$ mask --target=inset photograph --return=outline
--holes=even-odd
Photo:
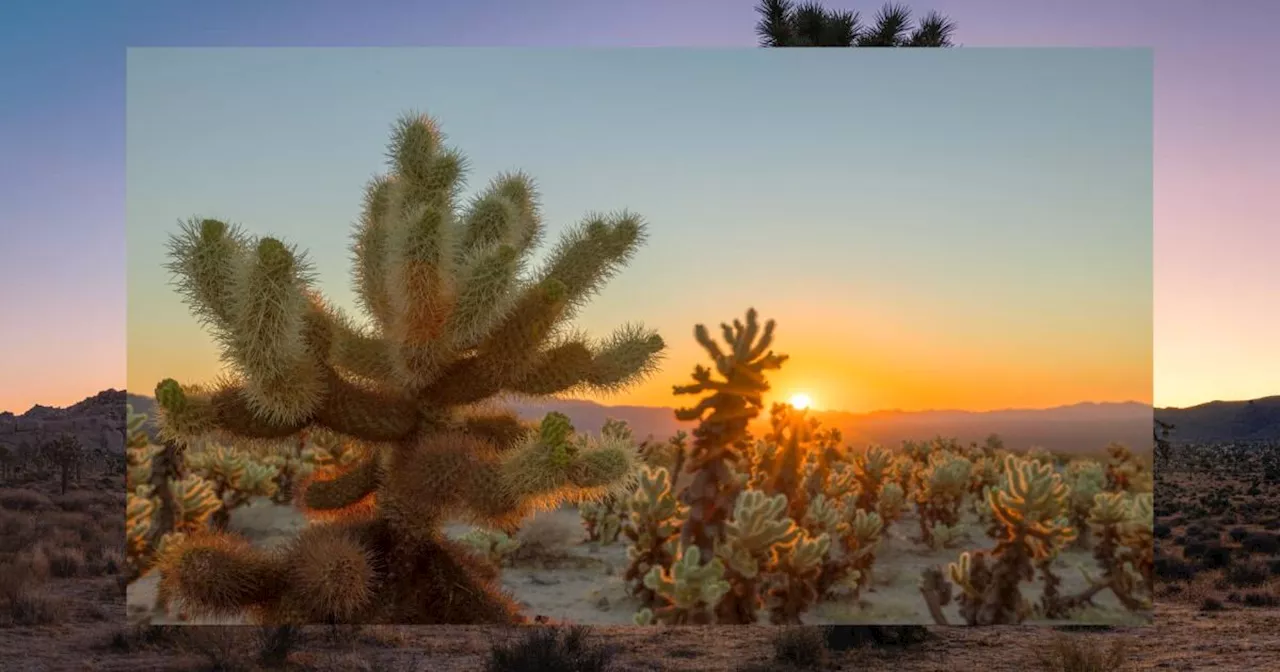
[[[127,76],[128,431],[128,610],[131,621],[158,624],[1002,625],[1148,625],[1153,602],[1152,59],[1150,49],[778,50],[772,49],[130,49]]]

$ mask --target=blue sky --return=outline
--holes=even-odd
[[[473,188],[504,169],[524,169],[539,179],[551,236],[590,211],[633,209],[650,221],[650,245],[582,316],[581,325],[600,335],[627,320],[644,320],[673,341],[671,367],[636,399],[660,404],[698,359],[688,333],[696,322],[728,319],[753,305],[785,325],[798,362],[809,347],[832,353],[874,337],[895,340],[927,330],[935,362],[897,344],[880,353],[903,367],[933,368],[938,384],[972,372],[941,353],[1019,362],[1074,357],[1076,371],[1143,359],[1118,398],[1150,398],[1151,192],[1150,53],[1144,50],[955,50],[905,54],[823,51],[776,53],[762,50],[136,49],[129,56],[127,140],[130,387],[145,390],[170,370],[210,377],[216,356],[174,347],[203,337],[165,281],[163,243],[179,218],[213,215],[305,246],[316,263],[324,293],[351,310],[347,245],[365,181],[381,167],[390,122],[408,108],[430,112],[471,160]],[[911,407],[914,401],[864,380],[857,391],[842,381],[811,380],[829,405]],[[1025,375],[1075,402],[1080,386],[1061,382],[1061,361]],[[934,403],[1016,405],[1023,392],[1014,386],[996,401],[957,392]]]
[[[551,0],[535,3],[470,0],[433,1],[257,0],[9,0],[0,5],[0,85],[6,93],[0,116],[0,215],[5,232],[0,254],[0,313],[0,369],[7,374],[0,407],[20,412],[35,403],[65,405],[105,387],[122,387],[125,379],[125,50],[131,46],[350,46],[354,45],[603,46],[753,46],[755,17],[750,0]],[[911,5],[919,11],[940,10],[955,19],[963,46],[1151,46],[1155,55],[1155,380],[1157,404],[1188,405],[1212,399],[1252,398],[1278,392],[1280,364],[1273,345],[1280,312],[1265,309],[1280,292],[1273,251],[1280,242],[1280,204],[1270,195],[1279,176],[1280,137],[1272,129],[1280,113],[1280,93],[1272,83],[1280,61],[1273,37],[1280,4],[1269,0],[1231,2],[1227,21],[1223,4],[1200,0],[1076,0],[937,0]],[[829,0],[829,6],[873,13],[879,3]]]

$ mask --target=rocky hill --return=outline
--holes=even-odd
[[[101,392],[66,408],[59,408],[37,405],[18,416],[11,412],[0,413],[0,444],[15,448],[24,444],[34,446],[49,441],[63,433],[70,433],[79,438],[83,446],[90,449],[98,448],[114,453],[123,453],[126,422],[125,406],[127,394],[123,391],[111,389]]]
[[[1177,442],[1248,441],[1280,441],[1280,395],[1245,401],[1216,401],[1185,408],[1160,408],[1155,410],[1155,417],[1161,421],[1175,425],[1173,440]]]

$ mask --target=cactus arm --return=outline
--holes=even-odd
[[[389,292],[386,285],[387,275],[386,271],[388,215],[394,206],[393,183],[391,178],[383,176],[374,179],[366,187],[362,213],[353,236],[352,247],[354,253],[353,276],[355,292],[359,305],[373,320],[379,331],[385,332],[390,328],[392,317]]]
[[[234,616],[248,610],[267,608],[278,600],[287,588],[287,567],[274,555],[253,548],[246,542],[234,536],[212,533],[199,533],[168,544],[157,560],[155,567],[160,573],[160,590],[175,598],[194,615],[212,617]]]
[[[327,391],[324,403],[316,412],[315,423],[325,428],[360,440],[373,442],[396,441],[408,438],[418,427],[420,416],[417,404],[410,398],[389,390],[348,380],[330,370],[327,377]]]
[[[368,496],[376,491],[383,477],[382,471],[376,455],[370,455],[348,470],[330,479],[315,479],[309,480],[299,498],[305,509],[317,512],[341,509],[355,505]]]

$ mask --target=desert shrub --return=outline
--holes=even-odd
[[[1162,581],[1190,581],[1196,576],[1196,566],[1179,558],[1169,555],[1158,555],[1154,561],[1155,573]]]
[[[1245,537],[1241,543],[1244,551],[1248,553],[1263,555],[1273,555],[1280,554],[1280,535],[1261,532],[1255,532]]]
[[[1252,560],[1233,564],[1227,568],[1225,577],[1229,585],[1236,587],[1252,587],[1260,585],[1268,579],[1270,574],[1269,569],[1263,561]]]
[[[1200,610],[1206,612],[1214,612],[1223,610],[1226,606],[1221,601],[1213,597],[1205,597],[1201,604]]]
[[[1257,591],[1251,591],[1244,595],[1242,602],[1246,607],[1265,608],[1280,607],[1280,597],[1269,593]]]
[[[1099,646],[1094,642],[1081,638],[1060,634],[1055,636],[1050,646],[1037,653],[1037,661],[1041,669],[1052,672],[1117,672],[1129,667],[1127,657],[1128,645],[1126,640],[1116,640],[1108,647]]]
[[[1248,529],[1241,527],[1233,527],[1228,533],[1229,538],[1236,543],[1242,542],[1250,533]]]
[[[1280,576],[1280,558],[1273,558],[1268,561],[1268,565],[1270,573],[1274,576]]]
[[[577,544],[581,536],[581,529],[577,523],[555,516],[535,516],[526,522],[513,537],[520,545],[509,555],[511,563],[523,564],[554,560],[564,557],[570,548]]]
[[[29,514],[12,512],[0,509],[0,553],[13,553],[29,546],[36,538],[36,525],[34,517]]]
[[[44,583],[48,570],[47,560],[41,555],[44,565],[34,565],[28,562],[6,564],[0,567],[0,627],[51,625],[63,622],[67,618],[68,609],[65,601],[50,594]]]
[[[259,636],[261,646],[259,661],[262,665],[270,667],[281,667],[286,664],[289,654],[294,651],[301,641],[301,632],[299,628],[293,625],[284,625],[280,626],[265,626],[260,629]]]
[[[523,628],[523,633],[515,642],[493,646],[485,669],[489,672],[602,672],[608,669],[615,652],[589,641],[590,628],[575,626],[567,629],[552,627],[537,627]]]
[[[207,669],[223,672],[249,672],[255,669],[251,648],[247,647],[243,633],[249,629],[242,626],[198,626],[183,629],[182,637],[183,647],[206,658]]]
[[[23,488],[0,488],[0,508],[15,511],[39,511],[55,508],[49,497],[39,492]]]
[[[781,630],[773,639],[774,661],[786,664],[796,669],[816,669],[826,665],[828,654],[824,632],[820,628],[808,627],[788,627]]]
[[[931,634],[927,627],[915,625],[891,626],[845,625],[835,625],[822,627],[826,649],[838,651],[867,646],[883,647],[888,646],[908,646],[926,641]]]
[[[68,547],[64,546],[47,551],[51,575],[57,578],[70,578],[77,577],[85,573],[86,567],[86,561],[84,551],[77,547]]]
[[[1172,529],[1168,524],[1158,523],[1153,528],[1153,535],[1159,539],[1164,539],[1169,537],[1172,533]]]
[[[1200,559],[1208,551],[1210,544],[1203,541],[1191,540],[1183,546],[1183,554],[1186,559]]]
[[[56,495],[51,498],[52,503],[62,510],[87,513],[105,509],[114,510],[118,516],[118,510],[124,506],[125,502],[124,492],[106,492],[86,490],[76,490],[60,495]]]
[[[1225,547],[1220,544],[1209,544],[1199,558],[1202,566],[1207,569],[1219,569],[1227,567],[1231,564],[1232,558],[1232,554],[1231,549]]]

